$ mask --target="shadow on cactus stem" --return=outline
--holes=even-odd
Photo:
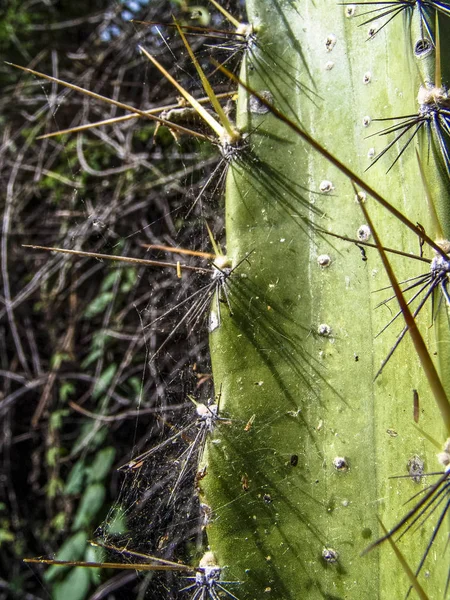
[[[356,196],[358,192],[356,185],[360,187],[382,206],[407,227],[427,243],[442,259],[445,264],[449,263],[448,255],[444,249],[413,223],[372,188],[360,177],[334,156],[316,140],[286,116],[257,92],[229,71],[216,63],[219,69],[232,80],[240,85],[267,107],[273,115],[284,123],[352,181]],[[386,270],[399,303],[418,355],[443,419],[446,430],[450,434],[450,403],[438,374],[406,301],[403,296],[400,288],[381,245],[376,242]],[[367,213],[363,202],[359,202],[363,213]]]
[[[330,386],[323,364],[314,356],[306,352],[302,344],[302,340],[292,335],[293,318],[291,313],[280,303],[275,303],[258,284],[258,280],[251,275],[263,266],[257,263],[258,253],[255,251],[255,262],[243,278],[237,281],[233,287],[231,299],[234,308],[232,326],[250,340],[262,362],[267,365],[278,385],[280,392],[285,399],[288,405],[294,409],[297,405],[296,400],[288,390],[284,382],[283,374],[278,371],[275,356],[281,355],[284,363],[297,378],[304,383],[305,387],[319,403],[320,399],[318,392],[318,382],[330,389],[338,401],[345,404],[346,400],[338,390]],[[303,415],[296,415],[303,423],[309,432],[314,427],[305,421]],[[305,338],[317,334],[306,327],[303,328]],[[228,319],[225,326],[231,326]]]

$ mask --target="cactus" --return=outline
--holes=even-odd
[[[389,284],[376,251],[365,249],[363,258],[356,247],[327,233],[374,242],[347,174],[327,160],[248,91],[240,87],[237,126],[249,134],[248,151],[231,165],[227,180],[226,203],[227,255],[235,262],[252,253],[233,280],[231,299],[234,314],[209,336],[215,383],[222,388],[221,408],[233,424],[219,426],[204,458],[209,472],[201,487],[215,515],[208,529],[209,542],[230,579],[243,581],[238,593],[240,600],[266,596],[278,598],[402,598],[410,584],[405,568],[388,546],[361,556],[362,551],[382,534],[376,519],[393,526],[406,511],[403,503],[420,490],[419,478],[392,480],[392,476],[409,474],[417,463],[429,471],[437,470],[436,449],[428,435],[442,443],[449,434],[448,401],[444,399],[442,412],[438,410],[420,362],[406,336],[374,382],[376,373],[403,326],[401,315],[380,338],[374,339],[393,314],[373,307],[393,292],[375,292]],[[242,82],[265,98],[349,168],[411,220],[420,223],[433,240],[438,236],[437,221],[448,238],[448,166],[445,162],[448,131],[418,133],[403,153],[410,131],[366,171],[372,157],[381,154],[386,142],[373,134],[396,121],[381,125],[374,120],[417,114],[417,91],[435,81],[435,64],[445,64],[448,22],[441,17],[441,36],[434,35],[434,2],[418,8],[411,2],[383,27],[383,2],[377,7],[379,20],[357,27],[373,4],[281,3],[247,0],[248,16],[256,31],[257,41],[247,54],[241,72]],[[384,245],[405,252],[419,254],[419,238],[367,193],[364,204]],[[448,573],[445,552],[448,522],[446,518],[421,571],[420,582],[429,598],[444,597]],[[447,302],[443,300],[435,327],[426,329],[432,319],[430,301],[419,317],[431,353],[436,354],[444,387],[449,390]],[[417,570],[434,530],[435,519],[428,519],[415,534],[408,531],[400,548],[413,571]],[[416,259],[389,255],[399,280],[404,280],[427,271]],[[416,427],[413,417],[413,396],[420,399],[420,421]],[[437,220],[432,218],[430,202],[436,205]],[[420,150],[420,164],[413,149]]]
[[[441,494],[439,503],[420,506],[414,528],[402,519],[405,501],[423,490],[424,473],[438,469],[435,455],[450,433],[448,393],[448,246],[437,240],[450,237],[448,218],[449,158],[449,100],[443,84],[449,36],[448,2],[325,4],[247,0],[251,33],[242,66],[236,126],[211,120],[229,164],[226,189],[226,225],[227,257],[220,272],[210,318],[210,344],[216,390],[220,390],[220,418],[209,409],[202,432],[210,437],[202,461],[200,495],[212,516],[207,527],[209,550],[188,587],[193,599],[223,595],[241,600],[261,597],[322,599],[401,598],[411,585],[420,598],[439,598],[448,593],[448,570],[445,555],[448,527],[448,469],[429,494]],[[411,305],[412,316],[396,281],[412,295],[418,291],[413,283],[420,274],[419,287],[430,301]],[[380,536],[396,524],[403,544],[380,545]],[[448,444],[440,458],[448,466]],[[404,315],[416,352],[404,329]],[[441,14],[440,35],[433,16]],[[413,319],[417,315],[422,334],[417,333]],[[438,376],[429,355],[437,356]],[[194,573],[186,564],[178,569]],[[222,569],[227,581],[218,581]]]

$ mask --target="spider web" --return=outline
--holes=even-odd
[[[203,540],[203,517],[194,487],[199,451],[193,457],[169,504],[182,456],[195,437],[197,413],[188,393],[205,400],[213,394],[207,383],[210,370],[206,347],[206,328],[200,327],[186,338],[187,329],[182,327],[155,363],[148,364],[149,359],[184,314],[184,306],[148,329],[148,325],[199,287],[199,277],[186,273],[180,281],[173,270],[117,267],[90,259],[28,253],[23,261],[34,278],[14,300],[16,307],[27,302],[40,288],[49,290],[59,307],[58,321],[63,320],[70,295],[79,297],[81,306],[67,322],[75,329],[74,353],[82,364],[81,373],[76,373],[70,418],[61,429],[61,438],[73,441],[82,424],[91,429],[63,467],[63,476],[87,456],[88,463],[97,448],[96,435],[116,447],[118,465],[125,463],[133,446],[136,451],[160,444],[177,430],[193,426],[172,444],[164,446],[137,469],[110,473],[110,493],[116,499],[95,535],[100,541],[132,550],[189,561]],[[65,141],[55,138],[37,152],[35,144],[21,162],[37,176],[43,163],[47,171],[60,171],[56,158],[62,155],[63,171],[74,189],[70,198],[59,199],[49,193],[49,200],[26,218],[27,235],[20,242],[147,258],[139,243],[162,244],[210,251],[205,219],[215,234],[222,230],[221,199],[214,181],[193,210],[191,205],[214,170],[216,159],[206,145],[186,138],[176,144],[167,129],[152,145],[148,130],[137,120],[133,124],[113,125]],[[84,80],[86,86],[110,96],[110,73],[114,73],[115,93],[139,105],[154,105],[159,97],[176,99],[166,83],[152,81],[147,72],[140,72],[139,81],[129,67],[137,40],[156,53],[169,52],[160,36],[151,30],[131,25],[126,44],[117,30],[122,4],[114,3],[115,12],[102,22],[103,35],[110,36],[108,76],[94,70],[93,76]],[[46,119],[35,135],[81,123],[113,116],[105,107],[40,83],[36,111],[45,105]],[[124,598],[173,598],[186,583],[176,574],[150,577],[129,572],[114,573],[111,580],[100,586],[93,597]],[[58,541],[41,543],[38,532],[25,555],[50,555],[65,541],[61,535]],[[148,18],[170,21],[171,5],[159,1],[148,6]],[[171,50],[179,57],[180,41],[161,28]],[[184,83],[193,77],[185,56],[178,61]],[[32,471],[32,486],[45,475],[28,462],[22,472]],[[103,164],[94,150],[97,142],[108,148],[108,161]],[[68,515],[76,509],[77,498],[67,497],[55,502],[65,502]],[[61,381],[70,380],[76,365],[62,366]],[[81,80],[75,64],[64,79]],[[44,463],[31,447],[27,451],[36,464]],[[131,560],[108,551],[109,560]],[[14,387],[5,406],[14,406]],[[30,106],[26,93],[17,100]],[[16,189],[16,197],[30,198]],[[47,340],[40,332],[37,339]],[[31,581],[27,589],[34,592]]]

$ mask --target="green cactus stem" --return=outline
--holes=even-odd
[[[215,385],[222,388],[221,411],[232,423],[218,425],[204,458],[209,473],[202,482],[203,498],[214,514],[207,531],[209,542],[228,580],[243,581],[235,593],[242,600],[265,597],[281,599],[349,599],[403,598],[411,584],[401,562],[387,545],[362,556],[363,550],[382,535],[377,518],[390,528],[405,514],[404,502],[423,488],[421,472],[438,470],[432,437],[442,444],[448,434],[410,339],[405,337],[375,382],[374,377],[404,325],[401,315],[379,338],[375,336],[399,309],[375,306],[392,294],[388,279],[376,251],[364,247],[364,257],[354,244],[329,236],[326,232],[374,243],[348,178],[241,87],[237,119],[238,129],[249,134],[249,150],[232,163],[227,180],[226,205],[227,254],[236,264],[252,253],[230,277],[230,299],[233,315],[225,314],[210,336]],[[411,42],[418,15],[395,18],[368,41],[370,23],[358,29],[357,16],[367,9],[327,3],[247,1],[248,13],[258,39],[242,64],[242,80],[303,129],[413,222],[419,222],[432,239],[435,235],[415,152],[409,147],[391,169],[383,159],[365,171],[387,142],[374,134],[380,129],[374,119],[416,113],[421,74]],[[361,189],[359,194],[376,227],[383,245],[419,255],[420,239]],[[440,532],[418,580],[430,598],[443,598],[448,571],[445,555],[446,533]],[[436,210],[446,232],[448,174],[433,164],[438,152],[427,154],[427,136],[418,136],[410,143],[427,156],[426,178],[432,169]],[[432,535],[433,524],[430,519],[414,534],[408,531],[399,547],[414,572]],[[429,302],[420,314],[419,323],[431,354],[444,355],[449,349],[448,328],[441,322],[436,343]],[[400,282],[418,275],[428,268],[415,260],[393,255],[389,259]],[[420,430],[413,419],[413,389],[420,400]],[[389,477],[413,473],[417,476],[396,480]],[[432,48],[429,60],[434,65],[436,49]],[[446,315],[445,301],[440,303],[441,315]],[[449,387],[442,367],[443,387]]]

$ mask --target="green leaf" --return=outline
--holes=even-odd
[[[56,559],[66,561],[74,561],[81,560],[85,550],[87,541],[87,534],[83,531],[79,531],[64,542],[58,551],[55,557]],[[68,571],[69,567],[59,566],[52,566],[46,570],[43,577],[46,582],[52,582],[59,576],[61,576]]]
[[[83,600],[85,599],[90,587],[90,580],[89,569],[79,568],[73,568],[68,574],[63,581],[56,583],[53,587],[52,600]]]
[[[1,527],[0,525],[0,548],[3,543],[9,543],[14,541],[14,534],[9,530],[9,526],[8,528],[4,527],[3,523]]]
[[[120,287],[121,292],[125,293],[129,293],[132,288],[136,285],[137,277],[137,272],[135,268],[130,267],[123,269],[125,278]]]
[[[50,479],[46,488],[46,493],[48,498],[55,498],[63,489],[63,482],[60,478],[54,477]]]
[[[60,385],[59,394],[59,398],[62,403],[66,403],[68,400],[70,395],[71,397],[75,392],[76,388],[75,388],[74,384],[73,384],[69,382],[64,382]]]
[[[64,410],[57,410],[52,413],[50,419],[50,427],[52,431],[58,430],[61,429],[63,422],[63,418],[69,415],[69,411],[66,409],[62,409]]]
[[[80,433],[71,450],[71,455],[74,456],[85,446],[87,437],[89,440],[89,447],[92,449],[100,446],[103,442],[107,434],[107,428],[103,425],[99,427],[97,422],[90,420],[81,427]]]
[[[67,514],[64,512],[58,512],[51,521],[51,525],[54,530],[57,531],[65,530],[67,518]]]
[[[61,453],[61,448],[58,446],[52,446],[47,450],[46,455],[46,463],[49,467],[53,467],[56,465],[58,457]]]
[[[88,319],[90,319],[103,312],[104,312],[107,307],[113,299],[114,295],[112,292],[104,292],[95,298],[86,308],[84,312],[84,316]]]
[[[93,339],[91,345],[91,350],[87,357],[83,360],[81,364],[81,368],[84,369],[94,362],[99,358],[103,356],[105,349],[106,342],[109,336],[102,330],[93,335]]]
[[[92,464],[87,469],[87,479],[88,483],[93,483],[102,481],[110,472],[115,456],[115,449],[110,446],[99,451],[96,455]]]
[[[142,387],[142,381],[140,378],[136,377],[129,377],[131,378],[127,379],[127,383],[131,388],[134,394],[138,397],[140,395]]]
[[[117,369],[117,365],[113,363],[107,367],[97,380],[94,389],[92,393],[92,398],[97,399],[106,391],[110,384],[115,374]]]
[[[78,494],[81,490],[86,472],[85,459],[79,459],[72,468],[67,478],[65,486],[64,493],[66,495]]]
[[[101,358],[104,352],[103,348],[98,348],[91,351],[86,358],[81,364],[81,369],[85,369],[94,362]]]
[[[100,290],[101,292],[105,292],[109,291],[122,276],[122,269],[115,268],[110,272],[106,276],[103,280]]]
[[[105,496],[105,489],[103,485],[99,483],[93,483],[88,486],[80,502],[72,527],[72,531],[76,531],[90,526],[103,504]]]
[[[103,562],[104,558],[105,551],[99,547],[95,547],[91,545],[89,545],[86,550],[85,556],[85,560],[89,562]],[[89,573],[90,579],[93,585],[100,585],[102,577],[101,579],[102,569],[86,569]]]
[[[58,370],[63,362],[71,360],[70,359],[70,357],[68,353],[62,352],[58,352],[53,355],[53,356],[51,360],[51,369],[54,370]]]

